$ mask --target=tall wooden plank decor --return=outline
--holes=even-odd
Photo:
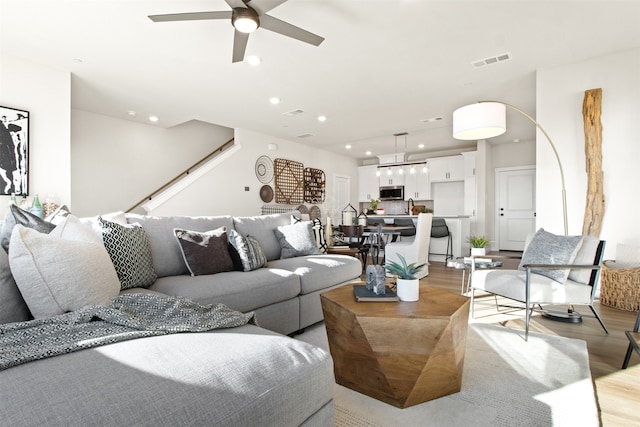
[[[601,112],[602,90],[601,88],[586,90],[583,102],[583,113],[585,140],[585,152],[587,180],[587,195],[582,234],[599,237],[603,218],[605,211],[605,200],[603,186],[602,153],[602,133]]]

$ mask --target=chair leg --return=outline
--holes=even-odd
[[[627,368],[630,361],[630,358],[633,351],[633,345],[630,343],[627,350],[624,361],[622,367],[622,369],[626,369]]]
[[[470,291],[471,295],[470,296],[470,303],[471,315],[472,319],[475,319],[475,311],[474,313],[475,306],[475,302],[474,293],[475,293],[473,288],[471,288]]]
[[[528,341],[528,337],[530,320],[532,312],[533,312],[534,306],[533,307],[532,305],[530,309],[529,306],[526,306],[525,321],[525,341]]]
[[[604,323],[599,314],[596,310],[592,305],[589,305],[590,308],[596,318],[597,318],[605,332],[608,334],[610,333]]]

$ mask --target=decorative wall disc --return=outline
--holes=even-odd
[[[268,183],[272,181],[274,174],[273,161],[267,156],[263,155],[258,158],[255,165],[255,169],[256,175],[260,182],[264,183]]]
[[[309,213],[309,209],[303,204],[299,205],[301,206],[298,206],[297,210],[300,211],[301,214],[307,214]]]
[[[260,190],[260,196],[262,201],[266,203],[272,202],[274,194],[272,187],[269,185],[263,185]]]
[[[318,206],[314,205],[309,209],[310,220],[319,219],[320,219],[321,213],[320,209]]]

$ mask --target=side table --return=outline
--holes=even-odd
[[[449,262],[448,266],[452,266],[457,269],[462,269],[461,294],[465,294],[469,292],[471,287],[471,283],[472,277],[470,272],[467,278],[466,285],[465,287],[465,274],[468,269],[469,271],[471,267],[472,257],[458,257]],[[503,265],[502,261],[494,261],[488,262],[474,261],[474,268],[479,269],[492,269],[500,267]]]
[[[461,388],[470,302],[467,298],[448,291],[420,284],[420,300],[413,302],[357,302],[354,296],[352,284],[348,284],[320,294],[331,355],[334,361],[334,371],[337,383],[397,407],[404,408],[460,391]]]

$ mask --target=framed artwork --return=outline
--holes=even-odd
[[[12,108],[0,106],[0,195],[9,195],[13,193],[17,195],[28,195],[28,157],[29,135],[29,112]]]

